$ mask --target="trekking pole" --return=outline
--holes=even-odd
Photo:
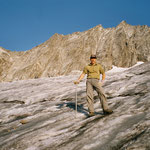
[[[75,103],[75,112],[76,110],[75,115],[76,119],[77,117],[77,86],[76,84],[76,88],[75,92],[76,90],[75,94],[76,92],[75,98],[76,96]]]

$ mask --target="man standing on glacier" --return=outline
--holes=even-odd
[[[84,77],[86,73],[87,75],[86,88],[87,100],[89,113],[89,117],[94,116],[94,109],[93,102],[94,104],[93,95],[93,90],[96,90],[98,94],[101,104],[103,111],[103,112],[105,115],[113,113],[113,111],[108,108],[107,99],[101,86],[102,86],[103,83],[105,79],[105,74],[103,69],[101,65],[96,63],[96,55],[91,55],[90,59],[91,63],[89,65],[85,66],[83,71],[81,75],[80,76],[77,81],[74,82],[74,84],[79,84],[79,83]],[[102,79],[101,83],[99,82],[100,78],[100,74],[102,74]]]

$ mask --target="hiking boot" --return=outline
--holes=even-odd
[[[89,115],[87,116],[91,117],[95,115],[94,112],[89,112]]]
[[[112,114],[114,112],[110,109],[105,109],[107,110],[103,110],[103,114],[106,115]]]

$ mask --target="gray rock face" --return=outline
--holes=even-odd
[[[8,70],[12,64],[12,60],[10,55],[8,51],[0,47],[0,77],[4,78],[3,77],[5,78],[4,73],[5,75],[5,71],[6,67]]]
[[[141,65],[129,68],[124,71],[116,72],[110,71],[106,72],[106,80],[103,87],[107,96],[109,107],[115,110],[113,114],[106,116],[103,115],[99,100],[96,91],[94,94],[95,104],[94,104],[96,115],[90,118],[85,118],[88,112],[87,108],[86,99],[85,79],[77,87],[72,83],[80,75],[73,75],[58,77],[35,79],[0,83],[0,150],[77,150],[122,150],[126,149],[139,150],[150,150],[150,61]],[[78,111],[75,118],[75,94],[76,90],[78,94]]]
[[[109,28],[105,29],[100,25],[97,26],[84,32],[76,32],[72,34],[66,35],[55,34],[48,40],[42,44],[37,46],[32,49],[25,52],[13,52],[7,51],[9,56],[5,56],[2,54],[0,54],[0,68],[1,72],[0,75],[0,81],[11,81],[18,80],[31,79],[43,77],[53,77],[55,76],[72,74],[72,71],[77,70],[83,70],[83,67],[89,63],[89,58],[92,53],[97,54],[98,58],[98,62],[107,70],[111,69],[113,65],[121,67],[130,67],[137,63],[137,61],[143,61],[145,62],[150,61],[150,28],[147,26],[132,26],[123,21],[115,28]],[[5,61],[8,66],[4,66]]]

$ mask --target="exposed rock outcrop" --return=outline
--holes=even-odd
[[[9,51],[6,50],[0,47],[0,76],[1,78],[5,78],[6,74],[7,74],[6,70],[8,70],[12,64],[12,60],[10,56]]]
[[[141,65],[127,69],[126,71],[114,72],[110,71],[106,72],[106,80],[104,87],[108,100],[109,107],[113,109],[114,113],[108,116],[103,116],[98,97],[94,92],[96,116],[86,119],[86,116],[88,112],[86,101],[85,78],[77,88],[78,96],[78,107],[77,118],[75,118],[75,86],[73,82],[78,76],[74,75],[59,77],[36,79],[21,81],[17,81],[4,83],[0,83],[0,150],[8,150],[12,149],[19,150],[27,150],[31,149],[38,150],[119,150],[125,150],[123,149],[132,150],[150,150],[150,61]]]
[[[100,62],[106,70],[112,69],[112,65],[123,67],[129,67],[133,65],[138,61],[150,61],[150,28],[147,26],[132,26],[123,21],[115,28],[109,28],[105,29],[100,25],[97,26],[84,32],[76,32],[72,34],[66,35],[55,34],[48,40],[42,44],[37,46],[30,50],[23,52],[7,52],[7,56],[5,53],[6,51],[1,55],[0,67],[1,72],[0,75],[0,81],[6,81],[21,80],[33,78],[48,77],[54,76],[65,75],[69,74],[74,70],[82,70],[85,65],[89,62],[89,57],[92,53],[97,54],[98,58],[98,62]]]

